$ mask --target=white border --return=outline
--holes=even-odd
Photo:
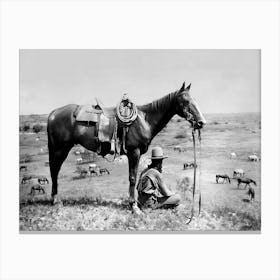
[[[123,2],[39,1],[1,1],[1,167],[1,212],[0,275],[2,279],[144,279],[279,279],[279,221],[279,96],[279,43],[279,3],[275,1],[215,1],[159,2]],[[89,48],[257,48],[262,50],[262,225],[262,233],[258,235],[56,235],[20,235],[18,231],[18,189],[17,178],[18,148],[18,50],[22,48]]]

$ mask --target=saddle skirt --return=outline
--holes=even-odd
[[[99,141],[102,142],[111,142],[114,137],[114,133],[117,127],[117,123],[115,115],[115,108],[102,108],[98,105],[92,105],[88,104],[86,105],[80,105],[74,113],[74,116],[78,122],[86,123],[84,125],[93,125],[96,127]]]
[[[79,106],[74,115],[75,116],[77,121],[86,122],[92,122],[96,123],[99,122],[100,116],[102,112],[102,110],[101,109],[97,109],[91,105],[89,104]]]

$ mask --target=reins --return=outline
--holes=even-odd
[[[186,224],[190,224],[194,216],[194,205],[195,201],[196,183],[197,164],[196,149],[196,144],[195,133],[195,129],[194,127],[192,131],[193,147],[194,164],[193,183],[192,202],[191,216],[187,218],[189,219]],[[198,138],[200,146],[199,158],[200,158],[199,163],[201,166],[201,133],[199,128],[198,131]],[[200,215],[201,207],[201,192],[199,188],[199,214],[197,215]],[[201,170],[201,167],[198,169]],[[200,183],[199,186],[200,188]]]

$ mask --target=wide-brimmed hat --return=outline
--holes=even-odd
[[[163,151],[161,147],[154,147],[152,150],[151,154],[151,158],[152,160],[155,159],[164,159],[169,157],[163,155]]]

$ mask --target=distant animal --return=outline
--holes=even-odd
[[[100,172],[101,175],[105,174],[105,173],[109,175],[110,173],[108,169],[106,168],[100,168],[99,172]]]
[[[21,183],[24,184],[28,181],[32,179],[34,177],[31,175],[25,175],[22,179]]]
[[[98,166],[94,163],[90,163],[92,164],[89,164],[89,170],[97,167]]]
[[[90,169],[89,171],[90,175],[100,176],[101,175],[100,170],[100,169],[101,168],[97,167],[93,169]]]
[[[120,157],[115,158],[114,162],[120,164],[124,164],[128,162],[128,160],[126,156],[122,155],[123,156],[118,156]]]
[[[122,126],[117,126],[116,136],[122,143],[121,154],[126,154],[128,158],[129,189],[129,198],[130,204],[133,210],[137,211],[136,189],[137,175],[140,157],[147,152],[150,145],[153,139],[167,124],[176,114],[185,119],[190,123],[193,128],[202,129],[206,122],[196,102],[193,98],[190,93],[191,84],[186,87],[184,82],[181,88],[163,97],[148,104],[139,106],[135,106],[136,117],[129,126],[128,131],[124,130]],[[115,151],[112,139],[116,128],[115,126],[104,125],[104,131],[108,137],[104,138],[104,134],[99,140],[98,125],[93,124],[89,128],[88,123],[78,121],[74,114],[80,109],[79,105],[71,104],[54,110],[49,114],[47,127],[48,137],[48,147],[49,153],[50,169],[52,180],[52,196],[53,202],[57,202],[58,185],[57,178],[62,165],[74,144],[79,144],[93,152],[96,152],[98,155],[105,156]],[[102,106],[100,114],[103,123],[108,122],[113,124],[115,119],[119,112],[119,107],[106,108]],[[123,122],[128,120],[123,118]]]
[[[88,173],[89,172],[85,169],[81,169],[80,171],[79,169],[79,173],[81,177],[86,177]]]
[[[98,166],[94,163],[90,164],[89,165],[89,174],[91,175],[100,176],[100,174],[101,176],[100,167]]]
[[[250,202],[253,202],[255,199],[255,192],[254,188],[249,185],[249,188],[247,193],[249,197]]]
[[[39,191],[40,194],[42,190],[43,195],[44,193],[45,195],[45,192],[44,188],[39,184],[37,184],[33,186],[32,185],[31,190],[29,194],[31,195],[35,195],[37,190],[38,191]]]
[[[252,180],[254,179],[246,178],[237,178],[237,182],[238,182],[237,186],[239,189],[240,184],[243,184],[241,183],[245,184],[244,190],[245,189],[246,189],[247,186],[250,186],[250,183],[254,183],[252,184],[256,185],[256,181]]]
[[[231,154],[230,152],[230,159],[236,158],[237,157],[236,153],[232,152]]]
[[[249,162],[250,161],[258,162],[259,160],[258,156],[256,155],[249,155],[248,158]]]
[[[185,170],[191,168],[198,167],[196,166],[198,165],[193,162],[187,162],[183,164],[183,169]]]
[[[176,146],[172,149],[175,151],[179,151],[181,148],[181,146]]]
[[[219,183],[219,180],[220,178],[223,179],[223,183],[225,183],[227,180],[230,184],[231,182],[229,176],[226,174],[221,175],[217,174],[216,177],[216,183]]]
[[[180,146],[175,146],[174,149],[174,151],[183,152],[187,151],[185,150],[187,149]]]
[[[235,169],[233,172],[233,178],[235,178],[244,177],[245,173],[243,169]]]
[[[43,176],[39,177],[38,178],[38,183],[41,184],[49,184],[49,182],[47,178]]]
[[[20,171],[24,171],[22,170],[27,171],[27,166],[25,165],[21,165],[20,167]]]
[[[79,176],[82,177],[86,177],[87,173],[88,175],[88,170],[84,168],[78,167],[77,168],[74,172],[75,173],[79,173]]]

